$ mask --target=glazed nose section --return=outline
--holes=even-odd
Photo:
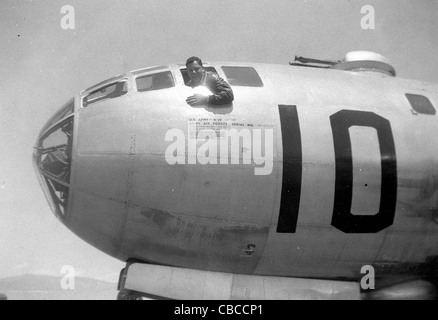
[[[72,157],[73,135],[74,116],[72,115],[74,106],[74,101],[70,101],[57,112],[47,123],[43,128],[34,147],[33,160],[34,167],[36,171],[38,179],[52,210],[57,217],[61,218],[65,217],[67,211],[70,185],[70,177]]]

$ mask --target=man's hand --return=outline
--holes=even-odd
[[[191,106],[201,105],[205,105],[208,104],[208,96],[200,95],[201,94],[196,94],[192,96],[191,96],[186,99],[186,102]]]

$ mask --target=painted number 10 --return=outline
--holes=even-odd
[[[376,233],[392,225],[394,220],[397,192],[397,165],[394,140],[392,133],[390,122],[386,119],[371,112],[348,110],[342,110],[330,116],[334,147],[336,170],[334,204],[331,225],[346,233]],[[353,169],[352,148],[349,130],[353,126],[371,127],[377,129],[381,161],[381,192],[379,212],[373,216],[365,215],[355,215],[351,213],[351,209],[353,194]],[[282,191],[279,216],[277,228],[277,233],[295,233],[297,224],[301,192],[302,170],[302,149],[300,125],[296,106],[279,105],[279,111],[282,131],[283,151],[283,170]]]

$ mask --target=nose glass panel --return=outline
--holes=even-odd
[[[46,195],[52,206],[58,216],[64,216],[67,207],[69,190],[71,166],[73,135],[73,116],[54,126],[43,135],[39,140],[37,162],[41,177],[45,184],[44,188]]]
[[[74,109],[74,99],[72,99],[69,101],[52,116],[43,128],[41,132],[41,134],[43,133],[53,125],[64,118],[73,113]]]

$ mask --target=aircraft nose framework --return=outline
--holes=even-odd
[[[73,136],[73,130],[74,118],[73,114],[74,104],[74,100],[71,100],[58,111],[47,123],[43,128],[37,140],[33,156],[34,166],[37,173],[37,176],[52,210],[58,218],[65,218],[69,197]]]

